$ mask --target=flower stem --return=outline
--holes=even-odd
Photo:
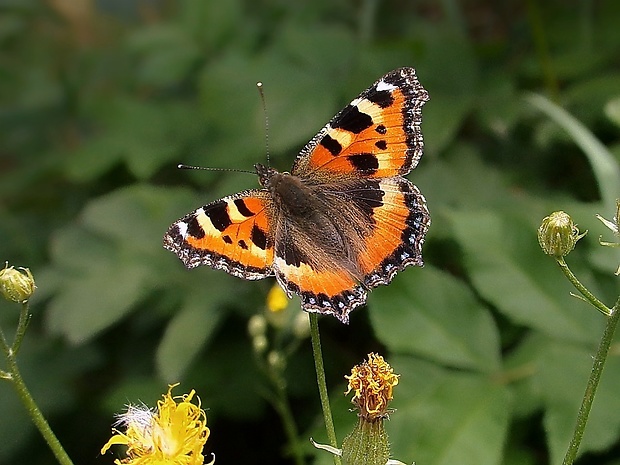
[[[13,343],[11,348],[14,358],[19,350],[19,349],[27,328],[30,321],[31,315],[29,311],[29,305],[27,301],[22,304],[22,308],[20,312],[19,320],[18,325]]]
[[[319,391],[323,414],[329,442],[332,447],[337,448],[338,446],[328,395],[322,354],[318,322],[318,315],[315,313],[309,313],[311,338]],[[341,459],[338,455],[333,455],[334,465],[341,465]]]
[[[297,427],[288,400],[286,389],[286,383],[282,376],[282,374],[277,368],[271,367],[265,367],[267,374],[276,391],[275,395],[267,396],[277,412],[280,416],[293,458],[296,465],[305,465],[303,453],[301,446]]]
[[[584,298],[603,314],[608,317],[611,316],[613,311],[604,304],[591,293],[577,278],[572,272],[569,268],[565,261],[563,257],[558,257],[560,258],[556,258],[558,264],[565,275],[573,285],[584,297]]]
[[[52,430],[27,388],[19,370],[16,359],[16,352],[22,340],[29,318],[28,304],[24,302],[17,331],[12,347],[10,347],[3,333],[0,332],[0,349],[4,352],[7,363],[7,371],[2,373],[8,375],[1,377],[12,383],[17,394],[31,419],[40,432],[55,456],[59,464],[64,465],[74,465]]]
[[[304,465],[305,463],[303,456],[303,452],[300,445],[298,432],[288,401],[285,397],[280,396],[275,407],[279,413],[287,436],[293,458],[296,465]]]
[[[563,461],[563,465],[572,465],[576,457],[585,429],[588,418],[595,395],[614,335],[620,316],[620,297],[607,317],[605,329],[596,354],[591,372],[578,415],[573,437]]]

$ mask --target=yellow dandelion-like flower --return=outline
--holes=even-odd
[[[266,301],[268,309],[273,312],[279,312],[287,308],[289,302],[288,298],[286,294],[280,286],[276,284],[270,290],[267,296],[267,300]]]
[[[211,432],[206,425],[206,415],[200,406],[200,400],[196,396],[197,404],[191,403],[195,395],[194,389],[187,395],[172,397],[171,390],[179,384],[169,386],[167,394],[163,395],[163,400],[158,401],[157,409],[151,409],[143,405],[137,406],[129,405],[126,412],[120,415],[115,426],[121,426],[125,428],[124,432],[115,429],[115,434],[103,447],[100,453],[104,454],[113,445],[127,445],[126,458],[113,462],[118,465],[201,465],[205,462],[202,450]]]
[[[397,385],[399,380],[399,375],[394,374],[392,367],[381,356],[374,353],[370,353],[367,361],[353,367],[350,376],[344,376],[349,381],[346,395],[353,390],[354,394],[352,401],[359,409],[359,415],[369,420],[381,418],[385,417],[388,412],[388,403],[393,399],[393,387]]]

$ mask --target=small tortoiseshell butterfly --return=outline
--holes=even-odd
[[[417,165],[423,153],[423,139],[420,127],[422,107],[429,97],[412,68],[401,68],[388,73],[363,92],[332,119],[299,153],[290,172],[281,172],[257,163],[255,167],[262,189],[245,191],[207,204],[172,224],[164,237],[163,247],[177,254],[187,268],[207,265],[245,279],[254,280],[273,275],[289,296],[299,294],[303,310],[333,315],[346,324],[353,309],[364,304],[370,289],[390,282],[396,274],[408,265],[423,265],[421,249],[431,220],[425,199],[416,186],[403,177]]]

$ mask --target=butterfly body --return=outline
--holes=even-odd
[[[288,174],[260,164],[255,165],[261,189],[248,190],[205,205],[174,223],[164,237],[164,247],[176,253],[188,268],[204,264],[248,280],[274,276],[289,295],[299,294],[303,310],[331,314],[347,323],[352,309],[365,303],[368,290],[381,284],[388,284],[397,272],[410,265],[422,265],[421,247],[430,222],[425,200],[417,187],[404,177],[417,163],[422,154],[421,108],[429,96],[419,83],[412,68],[401,68],[385,75],[335,116],[301,151]]]

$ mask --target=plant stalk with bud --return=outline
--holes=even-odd
[[[578,240],[582,238],[587,232],[580,234],[578,229],[568,214],[560,211],[553,213],[544,219],[538,231],[538,239],[542,249],[547,254],[553,256],[567,278],[580,293],[585,301],[589,303],[606,317],[605,329],[600,342],[579,411],[576,424],[571,441],[563,461],[563,465],[572,465],[577,456],[592,405],[620,316],[620,296],[613,307],[608,307],[587,289],[572,272],[564,259],[573,249]],[[617,234],[620,204],[618,200],[616,215],[613,222],[599,218],[605,224]],[[609,245],[602,241],[600,245]]]
[[[29,300],[36,288],[33,276],[29,269],[25,268],[16,269],[7,263],[4,269],[0,270],[0,292],[5,299],[11,302],[22,304],[17,327],[12,343],[9,343],[4,333],[0,327],[0,348],[5,355],[7,370],[0,370],[0,378],[9,381],[14,388],[20,400],[34,423],[54,454],[58,462],[62,465],[72,465],[72,461],[53,432],[27,387],[18,367],[17,356],[30,319]]]

